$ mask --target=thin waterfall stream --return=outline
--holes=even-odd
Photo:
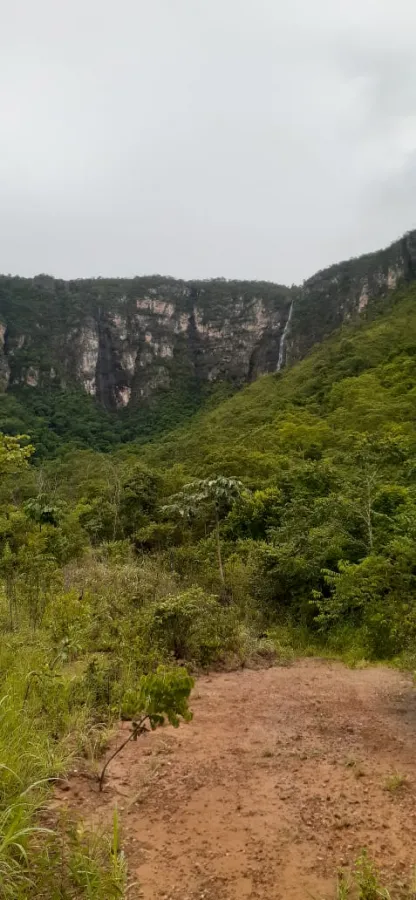
[[[287,337],[290,327],[292,316],[294,304],[294,300],[292,300],[290,307],[288,317],[280,341],[278,361],[276,371],[279,372],[284,364],[285,356],[285,348]]]

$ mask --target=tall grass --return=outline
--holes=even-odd
[[[54,780],[65,772],[71,761],[72,743],[68,738],[73,735],[75,719],[71,701],[72,676],[50,672],[52,653],[47,634],[36,634],[23,628],[17,634],[10,633],[0,644],[0,899],[5,900],[28,900],[34,898],[49,900],[68,900],[82,898],[100,899],[122,897],[125,880],[124,867],[113,854],[110,840],[98,835],[90,835],[80,826],[58,821],[50,828],[45,811]],[[78,710],[81,722],[85,722],[91,712],[84,707]]]

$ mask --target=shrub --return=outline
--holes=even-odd
[[[213,662],[221,657],[228,650],[234,649],[238,640],[238,623],[233,608],[222,606],[214,595],[206,594],[201,588],[191,587],[187,591],[174,595],[170,595],[152,606],[149,611],[148,628],[148,638],[151,643],[155,642],[176,660],[191,660],[203,666]]]

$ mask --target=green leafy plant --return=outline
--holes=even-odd
[[[221,517],[227,513],[241,494],[243,489],[242,483],[237,478],[228,478],[224,476],[218,476],[213,478],[198,480],[185,485],[182,491],[170,498],[169,504],[163,508],[165,513],[178,514],[190,521],[204,510],[213,515],[215,525],[214,530],[217,550],[218,564],[221,583],[225,584],[224,568],[222,556],[219,525]]]
[[[111,762],[123,749],[130,741],[134,741],[147,730],[146,722],[153,731],[157,727],[163,725],[166,720],[175,728],[179,726],[181,720],[188,722],[193,718],[188,705],[190,693],[194,683],[192,678],[188,674],[185,669],[178,669],[168,670],[160,667],[156,672],[143,676],[140,680],[137,692],[132,692],[124,698],[124,707],[137,717],[137,721],[133,720],[130,734],[116,749],[107,760],[101,771],[99,778],[99,788],[102,792],[106,772]]]
[[[177,660],[189,660],[204,665],[214,662],[223,652],[233,649],[236,643],[238,623],[232,610],[223,607],[215,596],[206,593],[200,588],[195,586],[177,594],[168,596],[150,607],[148,613],[148,638],[150,643],[164,649]]]
[[[358,891],[359,900],[390,900],[390,895],[387,889],[381,885],[378,873],[374,864],[370,859],[365,849],[355,863],[354,876]]]
[[[34,447],[29,443],[29,439],[27,435],[20,435],[14,436],[6,435],[0,432],[0,475],[3,477],[16,474],[26,467],[28,461],[34,452]]]

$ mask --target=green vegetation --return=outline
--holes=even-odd
[[[395,295],[388,313],[356,328],[345,328],[284,375],[266,376],[207,414],[200,414],[191,426],[167,437],[160,443],[144,449],[141,457],[153,466],[174,473],[181,464],[191,476],[214,478],[219,471],[224,477],[241,479],[246,488],[221,525],[221,545],[231,593],[238,568],[239,584],[270,618],[270,624],[308,629],[309,641],[324,643],[338,653],[354,648],[358,656],[378,659],[413,653],[416,621],[414,560],[415,544],[415,482],[416,336],[415,289]],[[181,573],[198,572],[198,582],[214,588],[215,579],[206,573],[209,559],[213,565],[214,531],[202,534],[202,524],[197,521],[188,529],[186,549],[173,539],[171,552]]]
[[[233,392],[233,386],[226,382],[216,385],[205,385],[185,372],[174,373],[174,385],[171,389],[158,392],[155,402],[110,413],[80,387],[62,389],[56,384],[38,388],[25,386],[11,387],[8,392],[0,395],[0,430],[10,435],[29,434],[36,449],[36,460],[50,459],[76,449],[88,448],[107,453],[139,438],[142,444],[173,429],[179,424],[192,418],[200,409],[216,405]]]
[[[138,721],[133,720],[130,734],[113,752],[103,767],[99,779],[99,788],[102,792],[106,772],[111,762],[124,748],[131,741],[136,741],[138,737],[147,731],[146,722],[152,730],[162,725],[167,721],[174,727],[178,728],[181,718],[188,722],[193,718],[188,706],[189,696],[194,683],[185,669],[179,669],[168,672],[160,666],[156,672],[141,676],[137,691],[131,691],[125,699],[129,707],[129,715],[134,716]]]
[[[387,889],[382,883],[378,870],[364,849],[356,862],[352,873],[346,873],[341,871],[338,876],[337,900],[393,900],[393,897]],[[414,896],[411,885],[404,895],[401,889],[399,893],[400,899],[405,897],[409,900]]]
[[[39,459],[47,459],[65,451],[69,445],[106,452],[139,437],[143,443],[187,420],[207,403],[214,403],[240,386],[245,379],[238,354],[230,352],[231,334],[228,338],[227,361],[224,357],[224,347],[213,346],[208,353],[204,334],[208,326],[217,335],[227,322],[226,331],[244,335],[245,327],[252,328],[260,298],[265,315],[285,314],[293,289],[266,282],[243,282],[221,279],[187,282],[156,276],[127,279],[82,279],[66,282],[43,274],[30,279],[0,275],[0,390],[8,386],[7,393],[0,396],[0,430],[7,434],[29,433]],[[132,401],[123,409],[127,390]],[[218,373],[212,382],[210,375],[211,369]],[[245,363],[246,376],[249,368],[249,354]],[[250,377],[257,371],[254,359]]]
[[[130,737],[137,735],[147,715],[153,725],[164,715],[175,724],[179,715],[187,720],[191,672],[207,666],[244,665],[253,659],[278,658],[286,663],[296,653],[315,652],[339,655],[354,663],[362,659],[395,660],[415,668],[416,606],[416,288],[396,295],[370,322],[344,328],[299,364],[275,376],[266,376],[218,405],[197,413],[190,423],[147,445],[121,444],[108,418],[100,450],[119,447],[107,453],[54,444],[41,460],[34,452],[35,434],[18,415],[11,435],[0,438],[0,686],[0,896],[11,899],[122,897],[126,871],[112,839],[87,835],[73,823],[58,822],[46,808],[51,780],[61,777],[77,759],[97,771],[113,725],[120,718],[135,722]],[[372,879],[363,865],[356,877],[361,897],[386,896],[361,886]],[[167,691],[158,694],[160,666]],[[101,430],[92,416],[91,429]]]

